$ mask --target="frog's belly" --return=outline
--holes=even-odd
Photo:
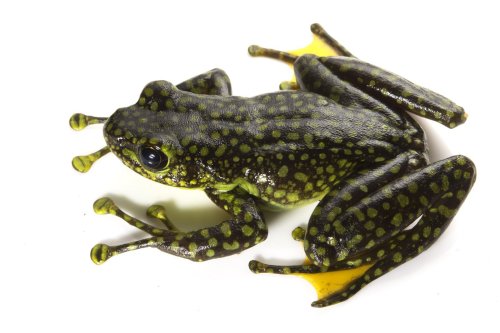
[[[299,200],[289,202],[285,202],[282,200],[278,201],[276,200],[270,199],[266,197],[259,198],[258,205],[263,209],[267,211],[272,211],[274,212],[286,210],[311,204],[319,201],[331,190],[328,188],[323,191],[325,192],[317,193],[316,195]]]
[[[327,192],[317,197],[284,204],[282,202],[272,201],[266,201],[259,198],[259,201],[257,202],[258,206],[264,210],[271,212],[277,212],[303,206],[309,205],[313,203],[321,200],[328,192]]]

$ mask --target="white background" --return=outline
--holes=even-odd
[[[498,172],[499,93],[498,10],[485,1],[456,2],[314,1],[291,2],[256,1],[220,3],[216,1],[185,2],[151,1],[48,1],[4,1],[0,6],[0,112],[1,158],[0,325],[1,332],[49,331],[53,332],[210,331],[335,331],[456,331],[499,332],[500,286],[497,271],[499,263]],[[71,157],[92,152],[104,146],[100,125],[75,133],[68,127],[68,118],[76,112],[108,117],[116,108],[135,103],[143,86],[151,80],[165,79],[176,83],[215,67],[224,68],[231,78],[234,94],[248,96],[276,90],[278,83],[289,78],[289,67],[266,59],[248,58],[245,48],[254,43],[281,49],[296,49],[310,42],[309,24],[317,21],[360,58],[387,69],[441,93],[465,107],[470,117],[466,124],[452,131],[424,120],[420,121],[428,132],[434,160],[461,153],[475,161],[478,171],[478,182],[449,229],[429,251],[366,287],[350,301],[323,309],[310,308],[316,292],[304,280],[294,277],[251,274],[246,265],[254,257],[272,263],[299,263],[303,257],[301,247],[289,237],[291,229],[306,222],[313,206],[281,214],[267,214],[270,232],[267,242],[233,257],[197,264],[150,249],[123,254],[98,267],[89,258],[90,247],[99,242],[116,244],[145,236],[115,217],[94,215],[92,201],[107,194],[134,215],[143,218],[145,208],[152,203],[165,203],[173,221],[186,229],[213,224],[225,217],[201,192],[168,188],[142,178],[123,166],[115,156],[105,156],[84,176],[72,170]]]

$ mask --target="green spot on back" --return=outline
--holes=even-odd
[[[276,199],[282,198],[286,195],[286,191],[284,190],[278,190],[274,192],[274,198],[278,198]]]
[[[245,212],[244,217],[244,221],[248,223],[252,221],[253,219],[253,217],[251,213],[249,212]]]
[[[206,147],[202,147],[200,151],[201,156],[207,156],[209,153],[209,149]]]
[[[215,156],[217,157],[221,157],[224,153],[227,147],[225,144],[223,144],[219,146],[215,152]]]
[[[278,176],[281,177],[286,177],[286,176],[288,172],[288,167],[285,165],[283,165],[278,171]]]
[[[368,208],[367,211],[367,215],[371,218],[375,218],[377,216],[378,212],[376,209],[372,208]]]
[[[398,213],[394,215],[391,221],[391,225],[392,224],[397,227],[399,227],[401,224],[403,220],[403,217],[401,213]]]
[[[246,153],[250,152],[251,149],[249,145],[245,144],[241,144],[239,148],[242,153]]]
[[[408,196],[407,196],[403,194],[399,194],[397,197],[397,199],[401,207],[405,207],[409,204],[409,200]]]
[[[418,190],[418,184],[414,182],[413,182],[408,185],[409,192],[410,191],[412,193],[416,193]]]
[[[301,172],[297,172],[294,174],[294,178],[299,181],[306,182],[307,182],[308,178],[309,177],[305,174]]]

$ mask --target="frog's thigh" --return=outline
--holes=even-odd
[[[368,244],[373,240],[375,245],[357,249],[356,254],[346,259],[354,266],[369,263],[373,264],[364,274],[347,285],[343,289],[313,303],[314,306],[324,306],[340,302],[349,298],[367,284],[405,262],[413,258],[431,246],[447,227],[465,199],[475,179],[475,169],[473,163],[464,156],[455,156],[425,167],[392,182],[373,194],[361,204],[356,206],[359,214],[363,214],[365,218],[361,226],[365,228],[365,233],[358,239],[358,243]],[[410,228],[413,221],[422,213],[422,217],[416,225]],[[345,245],[354,248],[359,244]],[[385,239],[382,243],[379,239]]]
[[[322,199],[311,216],[304,240],[304,249],[308,257],[315,265],[329,268],[358,252],[373,246],[373,242],[366,233],[365,228],[373,232],[375,228],[372,218],[380,218],[387,210],[366,209],[366,202],[384,186],[400,178],[425,164],[423,157],[416,152],[408,152],[400,155],[375,168],[360,170],[338,184]]]
[[[217,68],[196,76],[181,83],[177,85],[177,88],[184,91],[192,92],[198,94],[214,95],[227,96],[231,96],[231,92],[232,93],[230,80],[227,74],[222,70]]]

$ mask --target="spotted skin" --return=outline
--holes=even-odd
[[[431,119],[452,128],[467,120],[463,109],[444,97],[393,74],[356,59],[316,24],[311,29],[343,57],[317,57],[311,54],[299,56],[253,46],[248,50],[255,55],[263,55],[294,62],[297,83],[288,86],[299,89],[275,92],[249,98],[231,96],[231,85],[226,74],[217,68],[175,86],[167,81],[155,81],[145,86],[136,104],[117,110],[108,120],[76,114],[70,119],[71,126],[78,130],[89,124],[104,122],[104,136],[108,146],[93,154],[75,158],[77,171],[86,172],[99,157],[111,151],[135,172],[154,181],[171,186],[202,189],[212,201],[231,216],[215,226],[187,232],[179,232],[161,205],[148,208],[148,215],[159,220],[163,227],[157,228],[127,215],[108,198],[97,199],[93,209],[100,214],[114,214],[152,237],[116,246],[97,244],[91,251],[91,259],[99,265],[117,254],[145,247],[152,247],[194,261],[202,261],[238,253],[265,240],[268,232],[261,209],[282,209],[319,201],[306,228],[295,228],[293,238],[302,241],[309,264],[286,266],[269,265],[256,261],[249,262],[250,269],[257,273],[269,272],[281,274],[318,274],[359,268],[361,273],[338,290],[326,295],[311,305],[321,307],[346,300],[367,284],[416,256],[433,244],[450,223],[474,183],[475,171],[473,163],[464,156],[455,156],[429,165],[424,132],[408,112]]]
[[[314,265],[282,266],[266,265],[253,260],[250,264],[251,270],[257,273],[268,272],[283,274],[306,273],[316,273],[346,269],[368,264],[372,265],[369,270],[358,279],[347,285],[343,291],[313,303],[313,306],[321,307],[337,303],[347,299],[353,295],[368,283],[418,255],[432,245],[448,226],[474,182],[475,167],[465,156],[455,156],[426,166],[422,166],[407,173],[403,176],[395,177],[385,185],[377,184],[376,189],[368,194],[362,195],[362,190],[345,201],[340,190],[338,195],[328,196],[320,210],[321,202],[313,214],[304,243],[306,253]],[[419,222],[411,229],[405,230],[416,218],[421,216]],[[368,177],[364,180],[371,183],[373,177]]]
[[[196,76],[177,85],[177,88],[180,90],[186,91],[198,94],[228,96],[230,96],[232,91],[229,76],[223,71],[217,68],[197,76]]]
[[[397,118],[397,112],[405,111],[436,121],[450,128],[454,128],[466,120],[467,115],[462,108],[446,98],[425,88],[415,85],[406,79],[381,69],[352,57],[322,57],[318,58],[312,55],[304,55],[295,62],[295,72],[301,87],[305,90],[314,91],[330,98],[342,105],[365,108],[379,111],[392,119]]]
[[[261,213],[254,200],[249,194],[239,190],[235,190],[221,193],[207,191],[209,198],[220,207],[228,212],[233,217],[215,226],[202,229],[192,232],[180,232],[173,226],[164,213],[164,208],[158,205],[152,206],[148,209],[149,215],[163,221],[164,229],[156,228],[134,218],[120,210],[110,198],[101,198],[94,203],[94,211],[99,214],[110,214],[118,216],[131,225],[151,235],[153,237],[113,247],[103,244],[98,244],[91,250],[91,258],[95,264],[101,264],[111,257],[121,253],[146,247],[154,247],[165,252],[195,261],[202,261],[217,257],[227,256],[236,253],[257,244],[266,239],[267,235],[267,228]]]

